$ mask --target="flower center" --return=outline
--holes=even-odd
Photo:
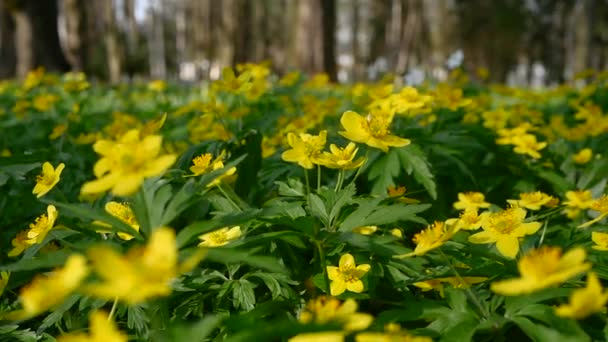
[[[366,118],[364,125],[368,126],[363,128],[368,131],[369,131],[372,136],[377,138],[381,138],[389,134],[390,132],[388,128],[390,124],[390,118],[385,116],[379,115],[375,115],[369,114]]]
[[[44,172],[37,176],[36,181],[37,183],[49,186],[53,184],[54,180],[54,174],[50,173],[46,173]]]

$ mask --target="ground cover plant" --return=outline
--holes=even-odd
[[[606,340],[608,333],[605,309],[608,295],[602,284],[608,280],[608,233],[607,158],[603,154],[608,142],[608,74],[590,72],[578,76],[587,86],[564,85],[541,91],[511,88],[468,78],[462,70],[455,70],[446,82],[409,87],[390,75],[375,83],[331,84],[324,75],[306,76],[294,71],[279,78],[264,64],[244,64],[224,71],[220,80],[200,86],[171,85],[159,80],[145,85],[92,86],[83,74],[51,75],[41,69],[31,72],[23,82],[0,82],[0,276],[0,340],[13,341],[274,341],[485,341],[496,340],[579,341]]]

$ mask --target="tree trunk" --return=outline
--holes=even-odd
[[[588,0],[576,2],[570,14],[568,32],[565,38],[565,46],[569,47],[566,59],[565,78],[569,80],[578,72],[582,71],[586,68],[589,55],[590,32],[588,10]]]
[[[113,0],[102,1],[103,5],[103,11],[104,27],[105,31],[104,38],[108,71],[108,77],[110,82],[114,84],[120,82],[121,74],[121,56],[118,38]]]
[[[233,64],[237,64],[247,62],[251,60],[254,54],[254,46],[255,42],[254,27],[253,23],[255,16],[254,2],[249,0],[236,0],[235,7],[236,5],[236,16],[237,20],[234,26],[234,38],[233,36],[234,45]]]
[[[14,37],[15,33],[15,22],[11,16],[10,11],[6,2],[0,2],[0,78],[10,78],[15,76],[16,61],[15,48],[15,41]]]
[[[162,6],[163,1],[156,1],[151,9],[151,14],[149,20],[148,41],[150,64],[150,74],[152,78],[165,79],[167,70],[166,65],[164,30],[164,22]]]
[[[323,58],[324,72],[327,73],[331,81],[336,82],[337,78],[336,51],[336,0],[319,0],[321,8],[322,26],[322,32]]]
[[[86,31],[86,9],[83,2],[78,0],[63,0],[63,4],[66,32],[66,39],[65,43],[66,49],[66,56],[75,71],[84,71],[86,63],[87,51],[86,44],[87,42],[85,37]]]
[[[371,38],[370,47],[367,64],[372,64],[381,57],[385,56],[387,39],[387,28],[389,21],[391,6],[391,0],[374,0],[371,5]]]
[[[34,56],[32,47],[33,41],[33,32],[32,24],[29,17],[25,11],[18,9],[12,12],[13,17],[15,24],[15,40],[16,62],[16,74],[18,78],[24,78],[30,70],[32,70],[34,66]]]

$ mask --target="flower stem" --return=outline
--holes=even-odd
[[[309,180],[308,171],[307,169],[303,169],[304,171],[305,180],[306,186],[306,194],[308,195],[310,192],[310,184]]]
[[[321,191],[320,190],[321,184],[321,166],[319,165],[317,165],[317,192]]]
[[[538,247],[541,247],[544,240],[545,235],[548,224],[548,220],[545,220],[543,227],[543,228],[539,241]]]
[[[116,311],[118,302],[118,297],[115,297],[112,307],[107,319],[108,321],[112,321],[114,315]]]
[[[482,314],[486,319],[490,319],[491,315],[487,310],[481,303],[476,295],[467,284],[445,254],[443,252],[440,247],[438,250],[441,255],[445,260],[447,264],[458,279],[465,287],[464,289],[466,293],[467,293],[469,297],[478,308]]]
[[[223,195],[230,203],[233,206],[239,211],[241,211],[241,209],[239,205],[235,203],[223,188],[221,184],[218,184],[218,188]]]
[[[337,192],[341,190],[342,186],[345,176],[345,172],[342,168],[339,172],[337,181],[335,189],[335,192]]]

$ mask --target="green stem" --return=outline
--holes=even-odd
[[[545,235],[548,224],[548,220],[545,220],[543,228],[539,242],[538,247],[541,247],[544,240]]]
[[[475,294],[470,287],[465,287],[464,290],[469,296],[469,297],[478,308],[482,314],[486,319],[490,319],[491,315],[487,310],[481,303],[478,298]],[[458,279],[462,284],[466,286],[466,283],[454,266],[452,264],[447,256],[443,252],[440,247],[438,250],[441,255],[445,260],[447,264]]]
[[[112,307],[107,319],[108,321],[112,321],[114,315],[116,311],[118,302],[118,297],[115,297]]]
[[[342,169],[340,169],[338,176],[337,182],[336,183],[335,192],[337,192],[341,190],[345,176],[345,171]]]
[[[316,239],[314,242],[317,248],[317,252],[319,256],[319,260],[322,271],[324,276],[325,282],[328,286],[327,290],[330,291],[330,282],[327,271],[326,263],[325,254],[322,247],[320,242]]]
[[[308,171],[307,169],[304,169],[304,173],[306,186],[306,194],[308,195],[310,192],[310,184],[309,180]]]
[[[223,195],[230,203],[233,206],[239,211],[241,211],[241,210],[240,206],[231,199],[231,198],[223,188],[221,184],[218,184],[218,188]]]
[[[317,164],[317,194],[320,190],[321,184],[321,166]]]

